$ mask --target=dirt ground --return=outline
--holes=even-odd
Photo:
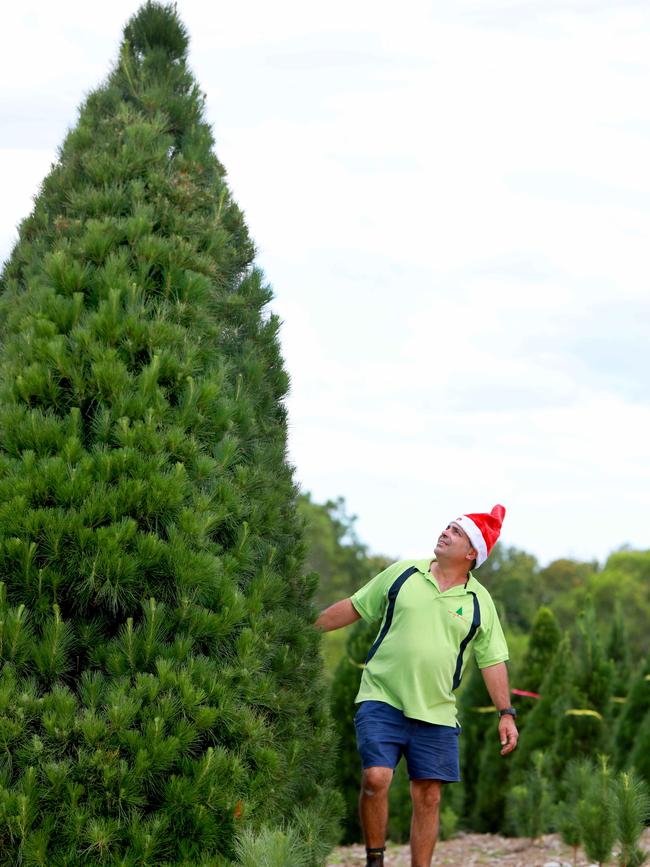
[[[558,835],[547,835],[532,844],[530,840],[479,834],[459,834],[453,839],[441,842],[436,847],[432,867],[470,867],[482,865],[507,865],[511,867],[574,867],[573,850],[563,844]],[[365,863],[365,851],[363,846],[338,847],[331,855],[328,861],[328,867],[363,867]],[[388,844],[384,867],[409,867],[410,863],[408,847]],[[591,863],[582,851],[578,849],[576,867],[588,867]],[[643,849],[650,850],[650,829],[644,833],[642,843]],[[617,863],[615,858],[609,863]]]

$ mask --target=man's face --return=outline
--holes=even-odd
[[[466,560],[470,563],[476,558],[476,551],[472,546],[467,535],[458,524],[452,522],[441,532],[434,550],[435,556],[442,556],[445,560],[460,563]]]

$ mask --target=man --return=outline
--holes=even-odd
[[[491,698],[499,714],[499,734],[502,756],[511,752],[517,744],[516,712],[511,706],[506,664],[508,651],[492,598],[469,570],[483,564],[497,540],[505,513],[504,506],[496,505],[489,514],[469,514],[458,517],[443,530],[434,549],[434,559],[400,561],[387,568],[349,598],[337,602],[321,613],[315,625],[324,631],[340,628],[362,618],[371,623],[381,618],[381,625],[366,661],[356,702],[361,704],[354,719],[363,769],[360,802],[360,816],[366,845],[367,867],[382,867],[388,812],[388,791],[396,765],[403,754],[407,762],[413,810],[410,841],[412,867],[430,867],[437,836],[441,785],[459,780],[458,743],[459,728],[456,720],[455,691],[460,683],[470,650],[474,653]]]

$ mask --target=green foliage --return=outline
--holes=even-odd
[[[575,649],[571,648],[569,637],[565,636],[559,646],[547,675],[540,688],[540,696],[522,728],[522,738],[514,757],[513,765],[519,774],[524,772],[533,752],[539,750],[550,752],[553,775],[558,776],[562,774],[571,758],[582,755],[593,755],[608,748],[609,740],[604,717],[609,704],[613,666],[605,656],[593,608],[587,607],[579,617],[575,637]]]
[[[642,721],[637,732],[634,740],[633,747],[626,766],[634,769],[642,778],[646,783],[650,784],[650,711],[648,711]]]
[[[513,786],[507,800],[506,819],[511,830],[518,836],[530,837],[533,841],[547,830],[551,821],[552,808],[551,787],[545,775],[544,760],[542,753],[536,753],[533,758],[532,767],[526,777],[526,781]]]
[[[459,823],[459,818],[455,810],[449,805],[442,804],[439,823],[439,839],[444,840],[451,839],[456,833]]]
[[[472,829],[481,832],[496,832],[502,829],[509,795],[509,779],[512,760],[511,756],[501,756],[496,714],[488,713],[489,725],[485,733],[483,743],[479,745],[478,753],[474,758],[478,766],[478,775],[472,804],[469,813]]]
[[[200,90],[186,65],[187,35],[173,7],[149,2],[128,22],[118,61],[106,84],[90,94],[36,200],[2,276],[0,310],[0,593],[0,735],[4,747],[0,770],[0,864],[224,864],[234,856],[235,834],[241,826],[255,836],[286,821],[305,847],[311,835],[314,864],[334,838],[333,744],[314,620],[315,577],[302,577],[304,545],[291,470],[286,461],[286,375],[280,353],[277,318],[265,309],[272,295],[254,264],[254,247],[216,156]]]
[[[562,631],[572,631],[575,627],[576,613],[584,608],[590,597],[594,605],[598,622],[609,625],[612,621],[612,600],[615,599],[620,607],[625,638],[632,658],[644,656],[649,652],[647,623],[650,618],[650,595],[647,590],[650,573],[650,551],[621,550],[611,555],[601,570],[597,563],[584,563],[562,558],[541,569],[532,556],[513,548],[504,548],[498,544],[477,575],[495,598],[505,626],[524,632],[530,631],[534,614],[540,606],[551,607]],[[626,650],[621,646],[615,650],[610,643],[608,650],[612,649],[611,658],[620,664],[619,653]]]
[[[560,624],[561,629],[569,629],[575,621],[575,615],[583,606],[590,584],[598,570],[598,563],[582,563],[561,557],[540,570],[536,580],[536,589],[535,594],[540,604],[551,607]]]
[[[640,849],[638,843],[650,815],[650,799],[647,786],[632,773],[622,771],[614,783],[614,819],[617,837],[620,844],[619,864],[623,867],[639,867],[647,861],[648,853]]]
[[[552,664],[561,639],[561,634],[557,620],[549,608],[543,606],[538,609],[534,619],[527,649],[523,660],[518,667],[519,673],[516,681],[519,689],[540,693],[543,682]],[[535,706],[536,700],[524,697],[517,703],[518,712],[517,726],[523,732],[526,726],[527,718]]]
[[[393,562],[384,557],[368,555],[367,546],[359,541],[355,528],[356,517],[348,515],[343,498],[321,504],[313,502],[309,494],[302,494],[298,499],[299,514],[305,523],[305,539],[307,547],[306,568],[319,574],[319,586],[315,596],[315,604],[322,608],[351,595],[371,578]]]
[[[307,867],[310,863],[299,836],[292,827],[283,830],[265,827],[256,833],[250,831],[246,832],[238,839],[236,847],[237,863],[238,867],[288,867]]]
[[[581,612],[578,619],[577,652],[576,656],[577,660],[574,683],[577,695],[585,700],[585,706],[592,707],[601,714],[605,714],[608,708],[614,673],[614,666],[611,660],[607,658],[594,608],[588,603]]]
[[[578,802],[576,813],[582,841],[587,857],[592,861],[602,864],[609,860],[616,837],[616,826],[614,820],[614,809],[611,772],[608,765],[606,757],[600,755],[598,763],[592,763],[592,772],[589,777],[589,783]]]
[[[636,739],[643,722],[650,711],[650,658],[646,658],[643,663],[637,675],[632,681],[630,688],[617,721],[614,740],[614,762],[619,769],[629,767]]]
[[[562,781],[563,800],[559,803],[556,812],[556,822],[564,842],[574,848],[574,855],[577,848],[583,843],[582,830],[578,816],[578,804],[589,788],[594,769],[592,760],[583,757],[571,760],[567,765]]]
[[[462,730],[459,740],[459,748],[463,801],[461,812],[463,826],[471,826],[471,818],[479,782],[479,758],[484,744],[492,736],[496,742],[494,735],[495,714],[491,711],[486,713],[480,712],[480,708],[490,707],[491,703],[480,671],[472,658],[465,674],[458,699],[458,715]]]
[[[398,764],[393,777],[389,791],[389,805],[388,838],[395,843],[407,843],[410,836],[411,814],[410,780],[405,759],[401,759]]]
[[[613,698],[618,699],[612,705],[611,711],[613,715],[617,715],[621,708],[620,699],[625,697],[630,687],[631,671],[631,663],[629,642],[625,625],[625,620],[622,607],[617,598],[614,608],[614,615],[612,619],[606,650],[606,656],[614,665],[612,688]]]
[[[305,568],[318,574],[319,582],[314,601],[318,609],[322,609],[341,599],[349,597],[361,586],[389,565],[391,561],[381,556],[369,555],[366,547],[358,540],[354,526],[356,518],[348,515],[343,498],[321,504],[314,503],[309,494],[301,494],[298,499],[298,513],[304,524],[305,538],[307,549]],[[332,679],[339,663],[345,655],[346,634],[343,629],[326,633],[322,640],[322,647],[326,678]]]
[[[520,630],[529,630],[538,605],[530,588],[536,584],[534,579],[538,564],[533,556],[514,548],[504,548],[497,543],[490,556],[477,573],[479,580],[488,588],[500,605],[503,625]]]
[[[539,690],[552,662],[561,639],[561,632],[554,614],[548,607],[542,606],[538,610],[533,621],[528,648],[522,664],[519,681],[521,689],[532,691]]]
[[[554,743],[559,720],[563,721],[568,704],[567,693],[573,674],[573,660],[568,636],[564,636],[558,647],[552,663],[540,688],[540,697],[529,714],[519,743],[513,755],[513,771],[525,773],[532,760],[533,753],[537,751],[549,751]]]
[[[609,752],[610,739],[605,717],[609,704],[613,671],[613,664],[606,658],[592,606],[587,606],[578,619],[574,672],[566,690],[567,705],[563,715],[556,718],[556,731],[552,749],[555,772],[561,774],[571,758],[583,755],[595,755]]]
[[[589,594],[593,600],[598,618],[602,623],[610,623],[612,616],[612,599],[616,600],[621,609],[625,633],[633,657],[639,658],[646,655],[649,649],[647,624],[650,617],[650,597],[647,591],[647,583],[650,578],[650,551],[630,551],[624,550],[610,555],[603,569],[591,578],[587,587]]]
[[[649,815],[650,801],[646,785],[630,772],[622,772],[615,776],[611,773],[607,758],[601,755],[597,762],[591,757],[572,760],[567,767],[562,783],[564,798],[557,808],[557,821],[564,841],[575,849],[582,844],[589,858],[602,863],[608,860],[615,840],[619,843],[618,863],[622,867],[636,867],[646,862],[647,854],[639,848],[638,843]]]
[[[148,0],[139,13],[130,20],[124,30],[124,39],[129,48],[134,54],[142,57],[153,49],[164,51],[170,60],[179,60],[185,57],[189,44],[189,38],[186,30],[177,16],[175,6],[171,4],[163,6]]]

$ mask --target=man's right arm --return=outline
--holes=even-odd
[[[363,617],[366,622],[372,623],[381,618],[385,609],[387,591],[407,561],[398,561],[385,569],[369,581],[349,598],[341,600],[323,611],[319,616],[314,625],[322,631],[331,631],[352,624]]]
[[[315,622],[314,626],[324,632],[331,631],[352,624],[361,618],[361,615],[357,612],[352,603],[351,599],[347,598],[333,604],[323,611],[321,613]]]

